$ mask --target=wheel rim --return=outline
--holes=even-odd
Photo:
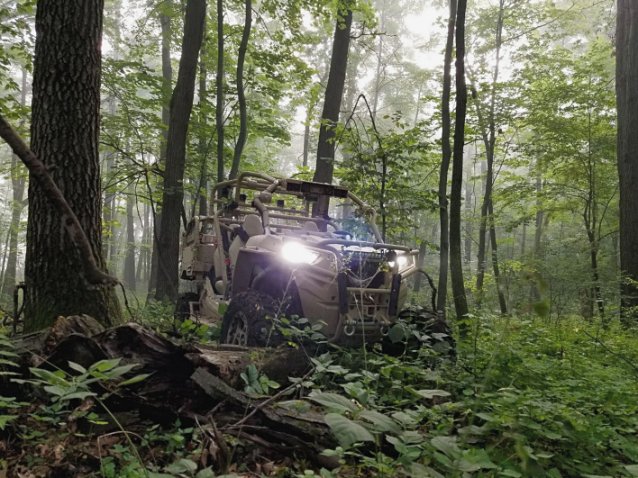
[[[227,335],[227,343],[235,345],[246,346],[248,341],[248,323],[247,319],[244,314],[240,313],[234,316],[229,328]]]

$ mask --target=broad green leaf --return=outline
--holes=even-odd
[[[391,418],[376,411],[370,410],[362,410],[358,415],[358,417],[363,419],[372,424],[375,431],[383,432],[387,432],[397,434],[401,432],[402,428]]]
[[[326,422],[339,442],[344,448],[348,448],[354,444],[360,442],[374,442],[374,436],[365,428],[361,425],[341,415],[334,413],[328,413],[325,417]]]
[[[87,391],[79,391],[64,396],[63,398],[66,400],[79,399],[83,400],[89,397],[93,396],[97,396],[97,394],[93,392]]]
[[[209,467],[199,471],[195,476],[195,478],[214,478],[215,476],[213,470]]]
[[[388,332],[388,337],[392,343],[397,343],[405,341],[407,338],[409,331],[405,325],[401,323],[398,323],[392,326]]]
[[[629,465],[625,465],[625,469],[634,477],[638,477],[638,464],[633,464]]]
[[[68,364],[70,368],[81,373],[81,374],[86,373],[87,370],[82,366],[81,365],[71,361],[68,361]]]
[[[460,456],[461,452],[458,446],[454,437],[448,436],[438,436],[431,439],[431,443],[436,449],[440,451],[444,454],[449,458],[456,458]]]
[[[446,397],[452,395],[448,392],[443,390],[417,390],[416,393],[422,397],[426,398],[427,399],[431,399],[438,396],[439,397]]]
[[[63,372],[52,372],[47,370],[36,368],[29,368],[31,374],[42,380],[47,382],[51,384],[55,384],[63,386],[69,386],[70,384],[63,376]]]
[[[343,396],[334,393],[324,392],[310,394],[308,398],[312,401],[322,405],[330,409],[344,412],[346,411],[353,412],[357,412],[357,406],[349,399]]]
[[[12,421],[19,417],[17,416],[19,415],[0,415],[0,430],[4,430],[7,424]]]
[[[491,461],[486,451],[482,449],[471,449],[463,452],[463,455],[458,464],[458,469],[461,471],[470,472],[477,471],[481,469],[489,469],[498,468],[498,466]]]
[[[514,478],[518,478],[523,477],[521,473],[515,470],[510,469],[506,469],[499,472],[499,476],[502,476]]]
[[[140,382],[144,380],[152,374],[139,374],[118,384],[120,386],[126,386],[135,384]]]
[[[44,387],[44,390],[48,393],[53,395],[60,396],[60,397],[66,395],[70,390],[70,388],[57,385],[49,385]]]
[[[113,359],[107,359],[99,361],[89,367],[89,371],[106,372],[118,366],[121,360],[120,358],[115,358]]]
[[[137,367],[137,364],[126,364],[128,365],[124,365],[116,367],[109,371],[105,372],[106,376],[110,378],[117,378],[122,376],[126,374],[136,367]]]
[[[197,464],[191,460],[183,458],[165,467],[164,470],[170,473],[175,474],[187,473],[191,475],[197,470]]]

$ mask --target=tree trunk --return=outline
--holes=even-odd
[[[130,290],[135,290],[136,286],[136,270],[135,261],[136,255],[135,232],[135,227],[134,206],[135,198],[133,194],[133,188],[131,187],[126,199],[127,223],[127,229],[126,254],[124,262],[124,271],[123,275],[124,283]]]
[[[248,46],[252,23],[252,0],[245,0],[245,20],[243,32],[238,54],[238,58],[236,78],[240,118],[240,129],[234,152],[233,162],[231,168],[229,179],[234,179],[238,173],[242,154],[247,138],[247,111],[244,87],[244,70],[245,58]]]
[[[373,97],[372,113],[371,114],[376,121],[380,94],[382,85],[383,59],[384,39],[384,34],[380,34],[378,37],[378,44],[376,54],[376,67]],[[377,12],[379,12],[380,19],[378,27],[379,31],[384,32],[386,23],[386,1],[384,0],[377,3]]]
[[[501,314],[505,315],[508,313],[506,300],[500,273],[498,254],[498,248],[496,235],[496,231],[493,220],[493,204],[490,202],[488,213],[490,218],[489,232],[491,244],[491,253],[493,270],[500,310]]]
[[[437,304],[437,313],[444,318],[446,313],[449,255],[449,223],[447,189],[449,167],[452,154],[450,141],[451,129],[450,99],[451,93],[451,68],[456,18],[456,0],[449,0],[449,13],[447,39],[444,60],[443,89],[442,98],[442,159],[440,171],[438,192],[439,202],[440,242],[440,255]]]
[[[330,66],[330,71],[326,88],[318,142],[316,167],[313,180],[324,183],[331,183],[333,178],[335,150],[335,128],[338,121],[345,82],[352,21],[352,11],[348,9],[344,18],[338,18],[336,24]]]
[[[177,298],[180,228],[184,194],[183,183],[185,164],[186,142],[190,116],[192,109],[199,51],[202,43],[206,8],[206,0],[189,0],[186,7],[182,52],[176,86],[171,99],[163,193],[161,231],[159,249],[159,271],[156,298],[162,300],[167,298],[173,300]]]
[[[463,165],[464,133],[467,104],[467,90],[465,80],[465,20],[467,0],[459,0],[457,7],[456,34],[456,120],[455,124],[450,205],[450,270],[453,294],[457,319],[463,319],[468,313],[468,308],[463,276],[461,242],[461,198],[463,174]],[[460,330],[462,336],[466,335],[467,331],[464,325]]]
[[[31,135],[33,152],[48,166],[50,174],[78,219],[88,241],[98,267],[104,267],[102,256],[100,174],[98,148],[101,64],[100,47],[101,43],[103,0],[88,3],[80,0],[39,0],[37,4]],[[29,181],[29,219],[27,231],[25,318],[25,330],[34,330],[48,326],[58,315],[89,314],[105,324],[113,324],[120,320],[119,304],[113,290],[107,287],[88,287],[83,260],[69,235],[65,231],[71,218],[62,217],[50,199],[43,195],[42,183]]]
[[[217,145],[217,182],[224,182],[224,118],[223,114],[224,106],[224,31],[223,0],[217,0],[217,39],[218,41],[216,83],[216,123]]]
[[[472,213],[473,209],[472,205],[473,201],[472,182],[472,177],[473,173],[471,167],[467,172],[465,186],[465,219],[466,223],[464,228],[465,232],[464,249],[464,260],[467,270],[470,275],[472,270],[471,265],[473,234],[473,220]]]
[[[163,128],[161,139],[159,164],[163,168],[166,163],[166,147],[168,135],[168,127],[170,119],[170,101],[172,86],[171,42],[171,16],[165,13],[172,8],[172,0],[164,0],[159,19],[161,28],[161,52],[162,74],[162,122]],[[161,235],[161,205],[159,205],[153,218],[153,231],[151,243],[151,250],[150,267],[148,285],[148,293],[147,298],[153,297],[157,289],[159,265],[158,258],[159,239]]]
[[[490,235],[492,246],[492,260],[495,271],[499,271],[496,250],[496,234],[493,224],[493,218],[489,213],[493,210],[492,195],[494,180],[494,166],[496,138],[495,113],[496,90],[499,74],[501,43],[503,24],[504,0],[499,0],[499,7],[496,26],[495,59],[489,102],[489,111],[486,125],[478,99],[475,103],[485,149],[487,168],[485,179],[485,189],[481,211],[481,216],[479,232],[479,245],[477,265],[477,279],[476,283],[477,297],[476,304],[478,309],[482,307],[483,295],[483,284],[485,272],[487,268],[486,253],[486,237],[488,221],[490,225]],[[502,314],[504,299],[499,289],[499,301]]]
[[[205,59],[205,40],[200,51],[199,78],[198,97],[199,95],[199,125],[198,132],[199,136],[197,148],[200,162],[200,172],[196,194],[193,198],[192,202],[191,217],[197,214],[202,215],[208,215],[208,209],[207,197],[208,191],[208,154],[207,137],[206,116],[205,112],[208,101],[207,76],[207,69]]]
[[[617,7],[616,58],[616,85],[618,116],[617,143],[617,155],[620,186],[620,261],[621,269],[624,279],[621,294],[621,305],[626,317],[635,317],[638,304],[638,233],[638,191],[638,140],[638,88],[638,28],[638,5],[633,0],[618,0]]]

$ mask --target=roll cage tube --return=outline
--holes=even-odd
[[[269,233],[269,224],[270,215],[266,204],[270,199],[273,193],[286,194],[305,199],[308,203],[308,198],[304,194],[304,185],[307,185],[308,189],[316,188],[324,190],[324,194],[317,194],[329,197],[339,197],[346,198],[353,202],[364,215],[377,241],[384,243],[381,234],[376,224],[376,211],[351,192],[341,187],[292,179],[279,179],[264,173],[248,172],[242,172],[236,179],[220,182],[213,188],[212,199],[213,215],[218,215],[217,205],[221,201],[220,192],[227,188],[234,187],[234,204],[240,204],[242,189],[261,191],[253,201],[253,205],[261,215],[265,231]]]

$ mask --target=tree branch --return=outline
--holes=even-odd
[[[6,141],[13,151],[23,162],[62,217],[62,223],[72,241],[79,250],[85,270],[85,278],[90,284],[114,286],[119,283],[118,279],[107,274],[99,268],[90,243],[82,228],[80,222],[49,173],[45,165],[28,147],[6,120],[0,114],[0,136]]]

